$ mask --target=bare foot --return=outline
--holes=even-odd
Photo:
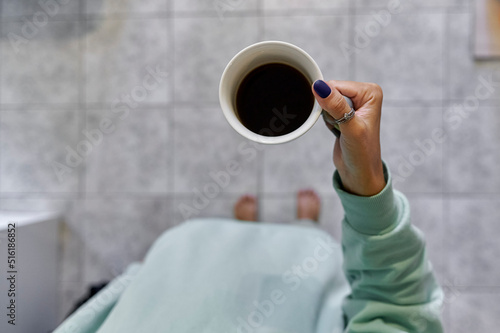
[[[234,215],[236,219],[246,221],[257,221],[257,197],[250,195],[242,195],[236,203],[234,207]]]
[[[319,196],[312,190],[300,190],[297,195],[297,219],[309,219],[317,222],[319,218],[320,208],[321,204]]]

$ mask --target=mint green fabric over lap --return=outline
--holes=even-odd
[[[129,333],[144,332],[219,332],[266,333],[299,332],[303,333],[378,332],[442,332],[439,316],[443,295],[433,276],[432,267],[426,257],[423,235],[410,224],[409,204],[402,194],[392,189],[390,174],[384,165],[387,185],[382,192],[372,197],[360,197],[344,192],[338,174],[334,174],[334,186],[340,197],[345,210],[345,217],[342,223],[343,232],[342,247],[324,232],[314,227],[245,222],[222,219],[192,220],[165,232],[152,246],[142,264],[132,264],[123,275],[117,278],[64,322],[54,333],[71,332]]]

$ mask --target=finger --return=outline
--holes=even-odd
[[[334,87],[343,95],[350,98],[353,102],[355,109],[357,109],[368,102],[371,101],[380,105],[382,104],[383,94],[381,87],[376,84],[372,83],[359,82],[349,81],[341,81],[331,80],[327,82],[329,85]]]
[[[345,99],[336,88],[321,80],[317,80],[313,85],[312,90],[319,104],[328,114],[335,119],[340,119],[352,109],[348,104]],[[341,132],[348,135],[356,133],[359,126],[359,121],[356,116],[354,118],[344,123],[338,125]]]
[[[321,107],[331,115],[335,119],[339,119],[343,117],[345,113],[348,113],[351,109],[347,103],[344,98],[336,88],[331,86],[326,82],[322,80],[316,80],[313,85],[313,91],[316,98]]]

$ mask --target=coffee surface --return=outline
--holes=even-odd
[[[236,98],[236,107],[239,119],[244,126],[255,133],[267,136],[278,136],[287,134],[297,129],[306,121],[310,114],[314,103],[314,97],[311,91],[311,82],[299,71],[293,67],[282,63],[269,63],[256,68],[245,76],[238,88]]]

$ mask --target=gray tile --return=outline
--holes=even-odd
[[[258,10],[259,0],[173,0],[173,10],[178,11],[187,11],[191,12],[195,11],[214,12],[219,16],[222,21],[229,13],[234,12],[249,10]]]
[[[452,198],[450,202],[450,214],[447,240],[447,246],[451,251],[448,258],[449,274],[449,280],[460,286],[489,286],[500,287],[499,275],[500,277],[500,267],[496,264],[500,255],[500,245],[497,240],[500,236],[500,228],[497,223],[500,218],[500,214],[497,208],[500,203],[498,199],[474,199]]]
[[[356,16],[354,36],[352,41],[348,42],[349,50],[348,54],[354,54],[356,70],[355,80],[360,81],[377,82],[384,90],[384,99],[418,102],[429,100],[438,100],[442,98],[443,72],[443,56],[444,16],[439,13],[414,13],[394,16],[390,24],[382,28],[376,21],[368,15]],[[372,37],[359,37],[361,36],[374,36]],[[342,49],[347,50],[347,45]]]
[[[500,324],[500,318],[498,315],[498,304],[500,300],[500,292],[496,291],[497,292],[485,293],[463,293],[450,305],[451,309],[450,314],[451,319],[450,332],[458,333],[467,332],[492,332],[497,331]]]
[[[257,166],[259,149],[234,131],[226,121],[219,107],[198,107],[176,107],[175,114],[174,131],[175,135],[174,188],[176,192],[188,193],[192,197],[200,196],[210,199],[218,197],[223,193],[255,193],[257,189]]]
[[[75,149],[78,137],[77,130],[77,110],[17,110],[15,111],[2,111],[1,116],[0,131],[1,139],[0,144],[2,155],[0,167],[1,175],[1,184],[0,191],[5,192],[77,192],[78,169],[66,166],[66,146]],[[63,174],[59,179],[55,171],[56,162],[64,166],[56,167]]]
[[[295,221],[297,216],[296,199],[295,194],[269,195],[264,194],[259,197],[259,215],[260,219],[264,222],[279,223],[290,223]]]
[[[164,193],[171,190],[168,177],[172,164],[172,146],[169,141],[170,133],[170,124],[166,109],[139,109],[130,111],[126,114],[114,115],[108,110],[88,111],[87,130],[94,135],[97,143],[93,145],[93,151],[87,156],[86,179],[88,192],[122,192],[145,193]],[[103,133],[100,129],[100,124],[105,119],[110,119],[113,124],[111,133]]]
[[[497,166],[500,162],[500,152],[498,148],[498,129],[500,125],[500,120],[497,116],[500,108],[482,107],[471,113],[467,113],[468,118],[461,118],[458,113],[446,113],[445,122],[450,136],[447,155],[448,162],[447,179],[449,191],[462,193],[473,192],[485,192],[498,193],[500,186],[500,177]]]
[[[112,103],[117,107],[126,107],[134,109],[145,103],[164,103],[169,101],[171,97],[169,93],[170,77],[170,55],[167,19],[107,19],[103,20],[91,20],[87,22],[86,49],[86,80],[87,102]]]
[[[445,296],[445,300],[442,307],[441,312],[441,318],[443,326],[444,332],[453,332],[451,331],[451,327],[450,310],[450,306],[448,300],[449,299],[450,299],[449,293],[447,288],[442,286]]]
[[[86,13],[91,14],[108,15],[130,13],[136,14],[157,13],[167,13],[167,4],[168,0],[144,0],[139,2],[132,0],[86,0]]]
[[[423,232],[426,243],[426,250],[427,256],[433,267],[435,275],[440,283],[448,283],[448,273],[447,258],[449,254],[445,242],[448,232],[448,227],[445,223],[443,211],[443,197],[439,194],[421,196],[423,195],[408,194],[407,196],[410,206],[410,211],[411,221],[413,225]]]
[[[245,47],[256,42],[258,37],[258,29],[259,19],[254,17],[225,18],[222,23],[216,16],[212,18],[189,18],[175,19],[175,101],[198,102],[218,102],[218,88],[220,77],[226,65],[235,54]]]
[[[280,223],[294,223],[297,218],[296,193],[291,194],[285,194],[277,196],[263,194],[259,202],[262,208],[261,211],[261,218],[263,222]],[[321,209],[318,227],[330,234],[337,240],[341,240],[341,222],[343,218],[343,210],[339,198],[334,194],[324,195],[320,195],[321,201]]]
[[[446,98],[464,101],[469,97],[474,97],[476,89],[480,89],[480,96],[486,92],[486,86],[483,82],[492,80],[496,83],[493,87],[494,90],[486,100],[482,100],[481,103],[493,102],[496,105],[500,105],[500,95],[499,91],[500,85],[500,62],[496,61],[475,61],[473,55],[471,47],[474,33],[473,19],[472,14],[449,14],[448,27],[449,35],[447,39],[449,63],[449,73],[447,94]],[[489,77],[493,74],[493,78]]]
[[[301,137],[289,143],[278,145],[266,146],[264,150],[263,181],[263,189],[264,193],[296,193],[299,189],[306,188],[311,188],[321,193],[333,193],[332,178],[334,170],[333,157],[333,149],[335,138],[331,132],[325,126],[322,119],[319,119],[317,123],[305,134]]]
[[[172,211],[172,201],[168,199],[140,199],[128,198],[124,199],[110,198],[87,199],[83,205],[80,220],[86,230],[84,238],[85,242],[84,265],[84,282],[88,284],[102,279],[107,280],[122,273],[130,263],[142,260],[149,248],[162,232],[173,226]]]
[[[2,62],[2,75],[0,80],[1,100],[2,104],[37,103],[78,103],[79,58],[81,51],[80,44],[80,21],[52,21],[35,30],[30,30],[29,34],[24,33],[23,22],[5,22],[1,24],[2,32],[2,40],[0,50],[0,58]]]
[[[61,14],[74,14],[79,12],[80,0],[65,0],[49,1],[27,0],[22,1],[14,0],[3,0],[1,3],[2,8],[1,9],[2,17],[19,16],[26,16],[30,23],[37,23],[42,26],[44,21],[56,18]]]
[[[440,130],[444,133],[442,122],[442,108],[424,108],[414,107],[398,108],[388,107],[383,109],[381,127],[381,138],[382,156],[388,165],[392,174],[394,187],[406,193],[411,192],[441,192],[443,184],[442,176],[443,144],[433,133]]]
[[[234,218],[233,209],[234,205],[238,199],[238,195],[222,196],[211,198],[203,199],[198,196],[192,195],[186,196],[184,195],[175,197],[175,203],[173,208],[175,224],[180,224],[190,219],[203,218]]]
[[[290,9],[324,9],[344,7],[348,6],[348,0],[311,0],[307,1],[299,0],[263,0],[263,8],[266,10],[281,10],[286,11]]]
[[[264,38],[268,40],[280,40],[292,43],[302,48],[313,57],[323,73],[323,76],[327,79],[348,80],[348,60],[337,46],[348,41],[348,26],[347,17],[341,16],[323,16],[319,17],[307,16],[268,16],[264,18]]]

